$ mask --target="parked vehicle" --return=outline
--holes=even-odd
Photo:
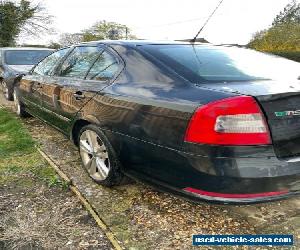
[[[13,90],[15,84],[21,76],[25,74],[36,64],[45,57],[55,50],[44,48],[32,48],[26,47],[10,48],[6,47],[4,48],[0,48],[0,84],[5,97],[8,101],[13,99]]]
[[[300,83],[298,79],[300,72],[300,64],[286,59],[240,48],[187,43],[139,41],[97,41],[64,48],[52,54],[39,63],[29,74],[22,78],[19,87],[15,89],[15,104],[19,115],[24,116],[27,112],[50,124],[71,138],[79,149],[84,168],[95,181],[103,185],[112,186],[120,183],[124,175],[126,175],[159,187],[194,198],[214,201],[243,203],[267,201],[300,194]]]

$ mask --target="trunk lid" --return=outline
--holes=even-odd
[[[265,115],[270,131],[275,152],[278,158],[286,158],[300,156],[300,81],[295,80],[295,81],[280,82],[276,81],[265,81],[243,82],[239,82],[212,84],[201,84],[201,87],[245,95],[250,95],[256,98],[262,109]]]

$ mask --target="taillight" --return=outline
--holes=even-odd
[[[271,142],[269,131],[265,121],[263,113],[253,97],[247,96],[239,96],[235,97],[232,97],[209,103],[197,109],[194,114],[189,124],[185,137],[185,141],[197,143],[223,145],[261,145],[270,144]]]

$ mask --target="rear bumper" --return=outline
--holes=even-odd
[[[181,193],[193,199],[197,199],[206,200],[211,202],[215,202],[231,204],[234,203],[239,204],[243,204],[258,203],[278,200],[288,198],[293,196],[300,195],[300,191],[295,191],[280,187],[276,191],[272,191],[262,192],[263,190],[258,193],[251,193],[251,188],[248,193],[240,193],[237,189],[235,193],[229,193],[211,192],[187,187],[180,191]],[[252,181],[252,184],[250,181],[250,185],[261,185],[262,184],[255,181]],[[260,186],[262,190],[263,188],[264,187]],[[285,185],[281,181],[281,184]],[[249,180],[248,183],[249,185]]]
[[[185,143],[181,150],[172,149],[141,141],[126,137],[126,141],[122,148],[120,158],[125,173],[131,176],[157,186],[160,188],[185,196],[198,201],[202,200],[224,203],[252,203],[269,201],[289,197],[300,193],[300,160],[295,162],[280,160],[276,157],[272,146],[223,147],[219,146],[213,146]]]
[[[197,201],[204,200],[212,203],[229,204],[241,205],[244,204],[252,204],[268,202],[281,200],[290,198],[294,196],[300,195],[300,191],[296,192],[291,192],[286,194],[270,196],[271,197],[251,198],[238,198],[234,199],[228,198],[218,198],[207,196],[202,196],[189,193],[184,193],[183,195],[187,196],[188,198],[193,200],[197,202]]]
[[[225,203],[249,203],[262,202],[285,198],[295,195],[300,194],[300,159],[294,159],[280,160],[276,157],[272,146],[267,146],[263,147],[247,147],[241,148],[237,147],[225,148],[220,147],[210,154],[203,156],[192,154],[186,156],[189,162],[190,167],[198,171],[190,185],[185,187],[181,190],[184,194],[198,198],[213,201],[219,201]]]
[[[281,178],[275,180],[272,178],[267,180],[263,179],[250,179],[237,178],[233,179],[224,177],[222,179],[206,177],[206,183],[202,183],[200,182],[191,184],[194,187],[185,187],[178,182],[176,183],[170,183],[170,181],[160,180],[157,178],[153,178],[149,175],[146,175],[140,172],[130,171],[126,173],[131,177],[139,179],[137,180],[142,180],[154,187],[174,194],[182,197],[194,202],[207,202],[219,204],[233,204],[237,205],[242,204],[251,204],[267,202],[281,200],[300,195],[299,185],[300,183],[300,175]],[[200,172],[199,175],[193,176],[197,178],[203,175]],[[298,183],[298,187],[294,186],[295,181]],[[290,191],[285,187],[291,187]],[[271,189],[277,191],[268,191]],[[248,190],[244,189],[248,186]]]

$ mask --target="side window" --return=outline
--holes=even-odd
[[[119,63],[117,59],[112,55],[109,53],[105,51],[103,51],[103,52],[98,58],[96,62],[95,62],[90,70],[87,75],[86,79],[90,80],[107,81],[114,77],[114,76],[117,72],[119,69]]]
[[[81,79],[84,79],[89,69],[93,64],[99,56],[102,51],[102,49],[98,47],[93,47],[83,46],[81,47],[76,47],[72,52],[66,59],[61,66],[61,67],[58,72],[58,76],[71,77],[77,78]]]
[[[34,69],[32,73],[34,75],[49,75],[54,72],[53,71],[58,62],[66,55],[70,48],[64,48],[66,49],[62,49],[51,54],[39,63]]]

